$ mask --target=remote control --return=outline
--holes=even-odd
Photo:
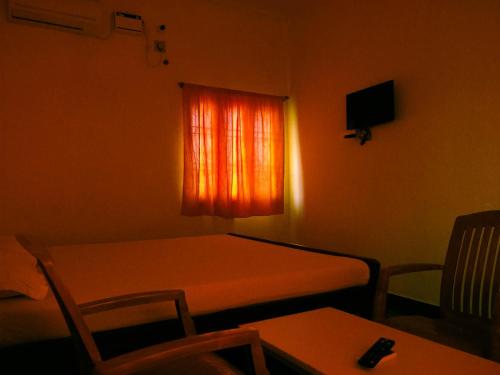
[[[362,357],[359,358],[358,363],[360,366],[368,368],[374,368],[379,362],[383,357],[391,353],[391,349],[394,345],[396,341],[382,337],[376,341],[368,351],[364,353]]]

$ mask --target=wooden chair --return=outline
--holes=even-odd
[[[386,267],[381,270],[375,296],[374,319],[396,328],[475,354],[500,362],[500,243],[499,239],[500,229],[500,210],[475,213],[458,217],[454,224],[444,265],[432,264],[409,264]],[[442,278],[440,298],[440,319],[432,319],[419,316],[401,316],[385,319],[386,297],[390,276],[426,270],[442,270]]]
[[[77,348],[80,362],[80,373],[85,374],[106,375],[145,374],[149,375],[160,374],[190,375],[199,374],[207,375],[216,374],[241,374],[241,372],[213,352],[218,350],[245,345],[250,346],[255,375],[269,375],[266,367],[258,331],[250,329],[234,329],[198,335],[195,332],[194,324],[189,313],[183,290],[169,290],[132,294],[109,298],[77,305],[55,270],[53,262],[46,249],[33,243],[23,236],[17,236],[18,241],[37,258],[59,305]],[[90,331],[84,320],[83,316],[113,309],[157,302],[175,301],[176,310],[182,324],[186,337],[181,339],[155,345],[111,358],[107,360],[103,360]]]

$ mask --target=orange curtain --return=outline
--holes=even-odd
[[[284,177],[284,139],[283,99],[278,97],[191,85],[184,85],[183,94],[184,156],[184,170],[182,215],[214,215],[226,217],[246,217],[250,216],[279,214],[283,213],[284,201],[283,183]]]

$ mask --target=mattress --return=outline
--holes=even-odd
[[[57,270],[77,303],[81,303],[117,295],[164,289],[181,289],[185,291],[190,312],[195,316],[253,304],[309,295],[367,284],[369,279],[369,267],[361,260],[345,257],[302,251],[282,246],[226,235],[211,235],[153,240],[51,247],[49,250]],[[69,336],[69,332],[53,296],[49,294],[44,300],[37,301],[22,297],[0,300],[0,347]],[[89,316],[86,321],[94,332],[164,320],[175,316],[175,310],[172,303],[159,303],[121,309]]]

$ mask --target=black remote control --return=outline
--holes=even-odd
[[[359,358],[358,363],[360,366],[368,368],[374,368],[383,357],[391,353],[391,350],[395,343],[395,341],[393,340],[381,337],[376,341],[368,351],[364,353],[362,357]]]

